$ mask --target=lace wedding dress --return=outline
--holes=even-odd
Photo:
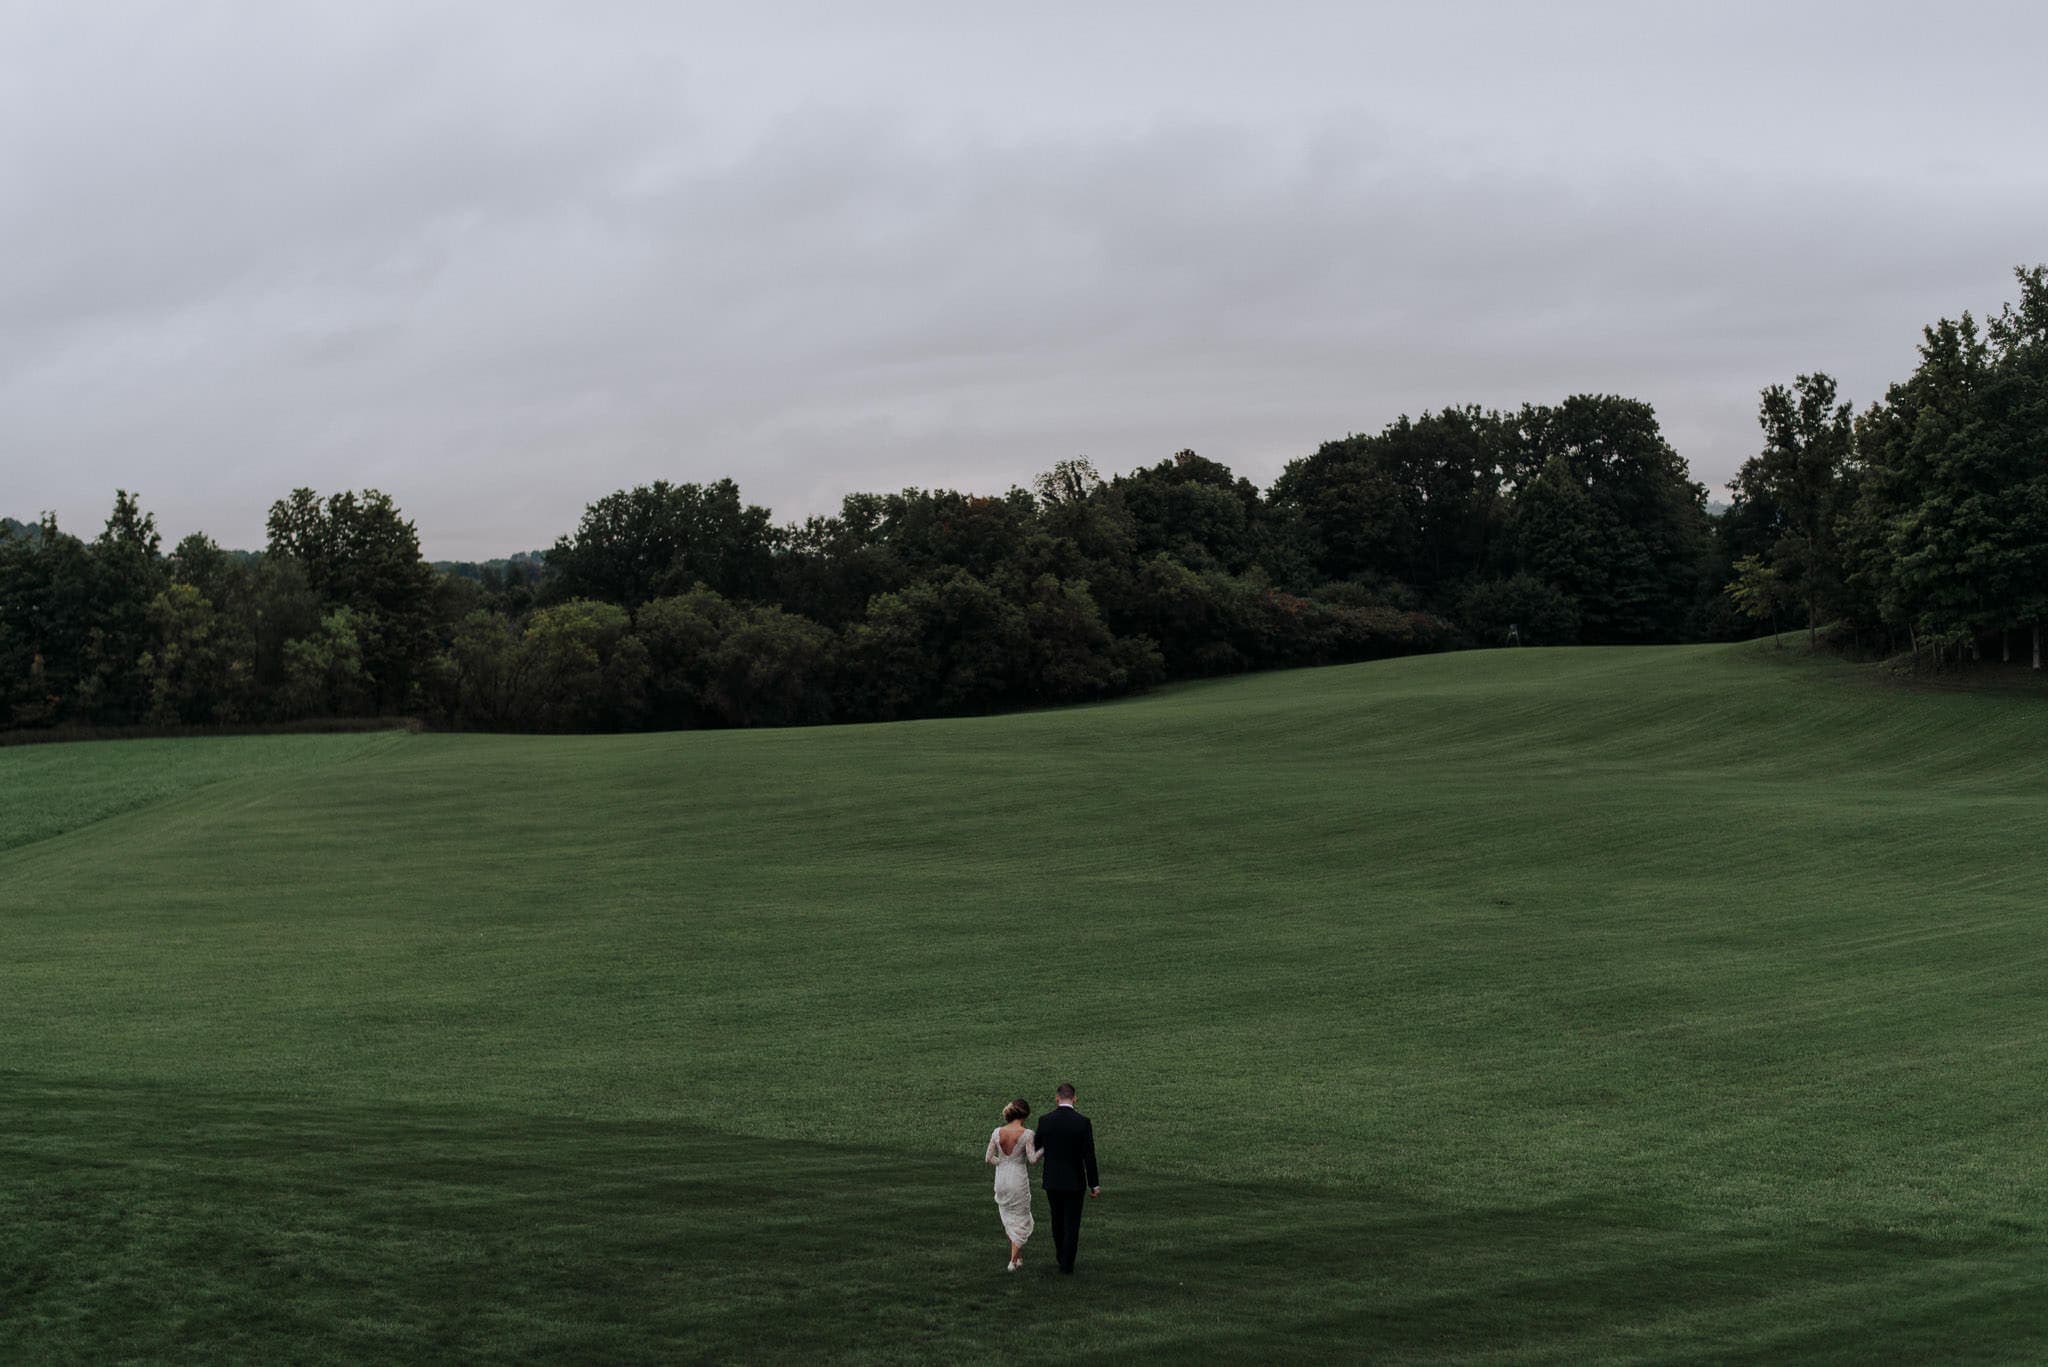
[[[985,1155],[986,1161],[995,1166],[994,1195],[1006,1234],[1012,1242],[1020,1246],[1029,1239],[1034,1229],[1028,1163],[1037,1163],[1042,1155],[1035,1145],[1035,1132],[1028,1129],[1021,1131],[1013,1150],[1007,1153],[1002,1150],[1000,1127],[990,1135]]]

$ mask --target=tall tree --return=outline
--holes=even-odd
[[[357,705],[390,712],[411,705],[413,685],[437,644],[437,626],[432,595],[437,576],[420,555],[416,527],[402,515],[388,495],[376,490],[337,493],[323,500],[311,490],[301,488],[271,507],[268,523],[270,555],[296,562],[324,609],[349,608],[347,624],[360,649],[363,687],[359,695],[346,689],[335,696],[359,699]]]
[[[1712,541],[1705,511],[1705,491],[1663,437],[1651,405],[1617,396],[1578,395],[1555,407],[1525,406],[1515,418],[1512,454],[1504,464],[1515,484],[1516,539],[1522,568],[1574,596],[1584,640],[1602,645],[1679,640],[1688,634],[1711,590]],[[1538,518],[1523,501],[1541,489],[1555,503]],[[1559,540],[1551,545],[1537,528],[1544,520],[1555,523]],[[1577,583],[1559,582],[1558,562],[1568,562]]]
[[[1980,396],[1990,374],[1991,352],[1974,318],[1966,312],[1958,320],[1943,319],[1924,330],[1920,363],[1910,377],[1889,387],[1885,399],[1858,423],[1858,450],[1862,468],[1853,573],[1876,601],[1883,618],[1921,636],[1943,640],[1983,617],[1988,608],[1983,535],[1999,530],[1982,495],[1989,485]]]
[[[0,701],[8,725],[33,727],[81,717],[80,690],[88,675],[88,652],[102,586],[86,543],[60,530],[55,515],[45,514],[34,537],[11,533],[0,535]]]
[[[102,532],[91,544],[92,604],[85,671],[80,681],[78,697],[80,716],[91,721],[120,724],[141,721],[149,709],[149,684],[137,666],[152,640],[150,605],[169,580],[153,515],[143,511],[136,496],[120,489]]]
[[[1730,513],[1769,540],[1761,559],[1772,571],[1776,583],[1806,605],[1810,640],[1815,639],[1822,615],[1845,587],[1838,526],[1848,502],[1849,475],[1854,449],[1854,421],[1850,404],[1838,400],[1836,380],[1824,373],[1798,375],[1793,386],[1774,385],[1763,391],[1758,418],[1764,434],[1764,450],[1747,460],[1734,481],[1735,505]]]
[[[1228,467],[1184,449],[1168,460],[1116,479],[1111,488],[1129,515],[1134,553],[1143,559],[1164,552],[1196,571],[1215,569],[1234,574],[1245,572],[1265,558],[1265,506],[1256,486],[1249,480],[1234,476]]]
[[[560,539],[547,556],[547,593],[553,601],[584,597],[636,608],[654,597],[685,592],[699,582],[728,597],[751,599],[765,595],[770,587],[773,537],[769,510],[742,502],[737,485],[728,478],[709,485],[656,483],[610,494],[587,507],[575,533]]]
[[[1512,454],[1512,432],[1500,415],[1467,406],[1401,418],[1378,434],[1325,443],[1314,455],[1290,465],[1273,488],[1273,503],[1299,518],[1312,536],[1317,568],[1328,578],[1386,577],[1431,593],[1484,571],[1504,510],[1501,499],[1505,463]]]
[[[2003,492],[2000,509],[2006,528],[2004,542],[2014,549],[2007,564],[2011,587],[1993,624],[2003,630],[2023,626],[2031,631],[2033,669],[2043,669],[2042,633],[2048,618],[2048,268],[2037,266],[2015,270],[2020,296],[1987,325],[1993,356],[1993,374],[1986,395]]]
[[[236,661],[224,651],[219,619],[212,603],[191,583],[173,583],[153,598],[148,615],[154,639],[140,657],[138,668],[150,698],[146,720],[157,726],[185,722],[227,722],[239,719]]]

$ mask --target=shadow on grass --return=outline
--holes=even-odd
[[[2048,1355],[2039,1231],[2016,1227],[1940,1233],[1812,1226],[1747,1230],[1690,1226],[1672,1212],[1565,1202],[1538,1208],[1434,1207],[1376,1192],[1165,1182],[1109,1164],[1107,1193],[1087,1214],[1080,1277],[1053,1277],[1045,1238],[1031,1244],[1026,1271],[1010,1277],[977,1136],[964,1137],[957,1159],[725,1136],[670,1124],[515,1117],[468,1110],[337,1105],[71,1084],[0,1072],[0,1356],[9,1360],[598,1361],[916,1360],[1160,1361],[2020,1360]]]

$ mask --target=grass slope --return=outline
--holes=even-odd
[[[87,826],[127,811],[159,803],[213,783],[258,775],[297,774],[382,748],[394,738],[387,732],[140,740],[118,743],[46,744],[0,748],[0,852]]]
[[[2048,1052],[2048,942],[2041,910],[2048,729],[2032,699],[1880,690],[1857,671],[1742,648],[1489,652],[1246,678],[1095,708],[881,727],[611,738],[388,736],[325,766],[268,766],[0,854],[0,1355],[79,1360],[530,1358],[769,1360],[1789,1361],[2012,1360],[2048,1356],[2047,1134],[2036,1095]],[[1088,1212],[1080,1278],[1049,1278],[1043,1237],[1009,1278],[980,1148],[1002,1100],[1072,1076],[1101,1133],[1106,1194]],[[155,774],[159,751],[105,746],[92,760]],[[68,769],[32,779],[50,807],[70,803]]]

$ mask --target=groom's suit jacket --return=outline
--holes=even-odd
[[[1042,1183],[1047,1192],[1082,1191],[1100,1186],[1092,1128],[1087,1118],[1071,1107],[1056,1107],[1042,1118],[1037,1130],[1037,1147],[1043,1152]]]

